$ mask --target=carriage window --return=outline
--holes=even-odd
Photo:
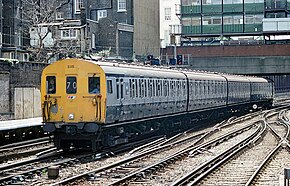
[[[162,96],[163,94],[163,89],[162,80],[159,80],[160,91],[159,96]]]
[[[141,87],[139,86],[138,85],[138,80],[136,78],[135,81],[136,93],[135,91],[136,95],[136,98],[138,98],[138,90],[140,89],[137,89]]]
[[[155,91],[156,89],[156,80],[153,80],[153,92],[152,96],[155,97],[156,93]]]
[[[175,95],[175,82],[173,81],[171,81],[171,96],[174,97]]]
[[[177,92],[176,90],[177,95],[175,96],[180,96],[181,89],[180,88],[180,81],[177,81]]]
[[[161,87],[160,80],[156,80],[156,83],[157,87],[156,85],[157,90],[156,94],[157,98],[159,96],[161,96]]]
[[[107,80],[107,91],[110,95],[111,94],[113,93],[112,80]]]
[[[136,80],[132,79],[132,96],[130,96],[134,98],[135,96],[136,86],[135,85],[135,81]]]
[[[119,83],[119,79],[116,79],[116,89],[117,95],[117,99],[120,99],[120,94],[119,90],[120,88]]]
[[[144,97],[145,95],[145,82],[143,81],[146,81],[142,79],[141,82],[141,96],[139,97]]]
[[[183,94],[186,95],[187,91],[186,90],[187,86],[186,88],[186,81],[184,81],[183,84],[183,92],[184,90]]]
[[[130,97],[134,97],[132,95],[133,89],[132,91],[133,87],[132,85],[132,81],[133,80],[129,79],[129,85]]]
[[[164,91],[164,96],[167,97],[168,95],[168,91],[167,86],[168,88],[167,80],[165,80],[163,81]]]
[[[151,97],[153,96],[153,85],[152,80],[149,80],[149,90],[148,94],[149,92],[148,96]]]
[[[88,80],[89,93],[92,94],[99,94],[100,92],[100,78],[98,77],[89,77]]]
[[[147,97],[147,88],[148,80],[144,80],[145,86],[145,97]]]
[[[76,77],[67,77],[66,80],[66,93],[69,94],[75,94],[77,91],[77,81]]]
[[[120,80],[121,88],[121,98],[124,98],[124,86],[123,79]]]
[[[56,77],[54,76],[47,76],[46,79],[46,86],[47,94],[55,94],[56,92]]]
[[[142,83],[140,78],[139,81],[139,97],[142,97]]]

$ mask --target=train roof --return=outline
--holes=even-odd
[[[248,80],[249,78],[250,82],[255,83],[266,83],[270,82],[266,79],[261,77],[249,77],[251,76],[247,77]]]
[[[185,79],[185,74],[189,79],[200,80],[209,80],[226,81],[227,78],[231,82],[260,82],[258,83],[268,82],[268,80],[264,78],[258,77],[247,76],[227,74],[210,72],[197,71],[185,69],[174,69],[167,67],[153,66],[149,66],[118,62],[110,61],[95,61],[87,59],[73,59],[80,61],[93,63],[100,66],[104,71],[106,75],[111,74],[120,76],[143,77],[163,78],[176,79]]]
[[[176,78],[180,78],[184,79],[186,74],[189,79],[202,80],[206,79],[209,80],[216,80],[225,81],[225,78],[224,78],[218,74],[205,72],[190,71],[190,70],[175,69],[163,67],[146,66],[131,64],[114,63],[105,61],[99,61],[101,62],[96,62],[96,64],[100,65],[107,75],[108,74],[125,74],[130,76],[143,77],[155,77]],[[117,67],[119,68],[114,68]]]
[[[149,66],[142,66],[126,64],[115,63],[105,62],[97,62],[98,65],[103,69],[106,74],[111,74],[118,75],[122,76],[122,75],[126,76],[141,77],[154,77],[159,78],[157,77],[174,78],[185,79],[185,75],[181,72],[179,71],[166,68],[161,68]]]

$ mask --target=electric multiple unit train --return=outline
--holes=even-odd
[[[83,59],[76,59],[72,58],[55,62],[45,68],[42,73],[41,94],[44,126],[44,130],[54,134],[54,141],[57,148],[62,149],[68,149],[72,146],[79,148],[88,148],[94,150],[107,146],[112,146],[130,141],[149,134],[157,134],[187,129],[203,123],[228,117],[234,113],[245,113],[255,109],[271,107],[273,100],[273,82],[263,78],[193,71],[164,68],[157,68],[150,66],[141,66],[102,61],[97,62]]]

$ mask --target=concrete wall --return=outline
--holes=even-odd
[[[9,93],[10,89],[9,88],[10,74],[7,72],[0,72],[0,119],[8,115],[10,115],[9,112],[10,112],[9,107]]]
[[[284,44],[286,45],[266,45],[244,46],[217,46],[195,47],[196,46],[188,47],[177,47],[177,54],[181,54],[183,57],[183,67],[198,70],[212,71],[229,73],[240,74],[290,74],[290,45]],[[173,47],[167,47],[166,50],[162,50],[163,56],[162,55],[163,63],[169,59],[173,57]]]
[[[47,65],[42,63],[20,63],[16,64],[0,61],[0,120],[14,119],[15,114],[15,119],[33,117],[40,116],[41,109],[40,106],[40,91],[39,93],[41,76],[42,69]]]
[[[134,0],[134,40],[134,53],[141,56],[144,55],[152,54],[155,56],[159,56],[160,50],[160,45],[159,12],[159,1],[153,0]]]
[[[238,74],[290,74],[290,56],[266,56],[264,57],[221,57],[215,58],[211,57],[205,58],[192,58],[194,57],[189,58],[189,66],[185,66],[188,68],[198,70],[203,70],[207,71],[220,72]]]

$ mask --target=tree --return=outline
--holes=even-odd
[[[57,43],[50,40],[52,36],[58,10],[69,3],[70,3],[70,0],[56,0],[52,1],[44,0],[22,0],[22,14],[23,24],[25,35],[30,36],[31,52],[33,57],[35,61],[46,61],[52,56],[48,56],[47,53],[51,53],[55,56],[59,52],[58,47],[59,47]]]

